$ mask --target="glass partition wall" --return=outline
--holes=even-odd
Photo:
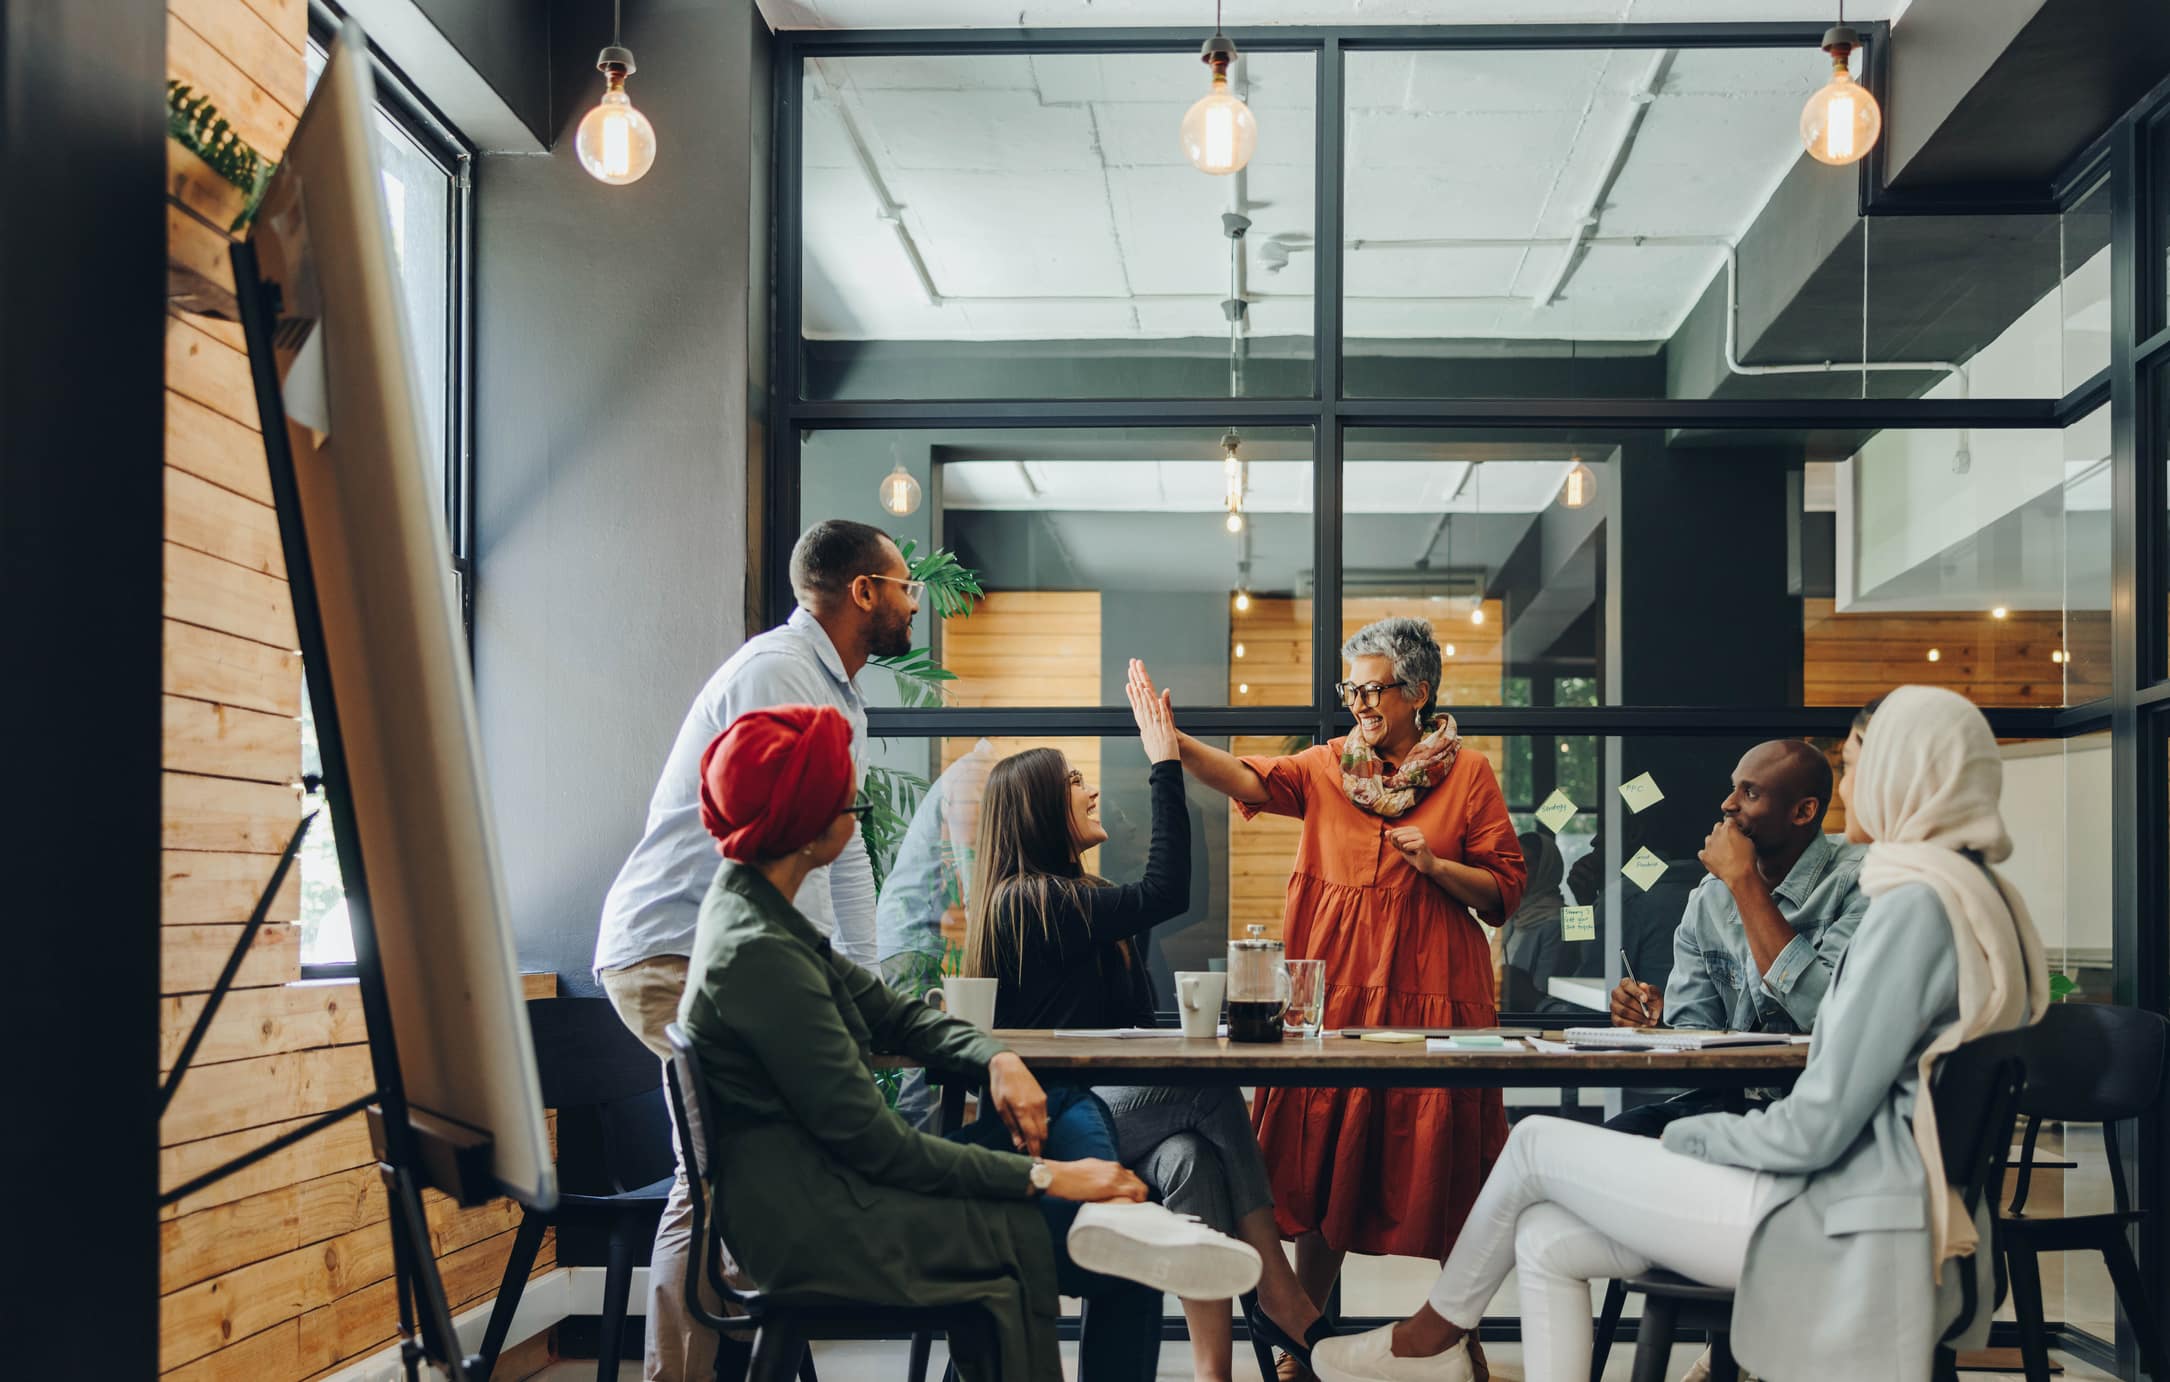
[[[2014,862],[2052,958],[2084,999],[2160,1004],[2167,984],[2162,649],[2170,335],[2162,329],[2168,217],[2119,190],[2169,163],[2170,136],[2135,113],[2084,174],[1993,213],[1878,215],[1862,173],[1807,158],[1794,123],[1826,67],[1819,16],[1795,24],[1239,31],[1231,83],[1257,116],[1257,148],[1241,173],[1213,177],[1190,166],[1176,130],[1206,82],[1193,30],[779,34],[775,268],[763,536],[769,615],[788,614],[787,550],[806,523],[844,515],[955,555],[984,588],[955,618],[923,612],[913,640],[954,677],[942,684],[864,673],[884,790],[897,794],[882,866],[884,947],[923,982],[960,944],[978,786],[993,759],[1032,744],[1055,746],[1103,793],[1102,873],[1131,878],[1143,867],[1146,775],[1121,689],[1132,656],[1174,691],[1179,725],[1238,753],[1286,753],[1343,735],[1341,640],[1387,615],[1428,620],[1444,652],[1441,700],[1497,775],[1543,892],[1535,911],[1592,910],[1546,948],[1494,940],[1495,989],[1510,1023],[1597,1021],[1625,949],[1656,983],[1735,761],[1762,739],[1805,737],[1834,757],[1860,703],[1905,682],[1951,686],[1982,705],[2003,742]],[[1192,905],[1149,950],[1164,1002],[1169,970],[1210,964],[1248,924],[1279,929],[1296,826],[1242,818],[1192,784]],[[2067,1338],[2109,1340],[2114,1317],[2075,1267]],[[1404,1308],[1407,1281],[1353,1266],[1351,1314]],[[2151,1124],[2141,1142],[2143,1193],[2160,1197],[2165,1141]],[[1620,788],[1648,773],[1666,799],[1638,813]]]

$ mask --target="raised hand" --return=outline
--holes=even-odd
[[[1180,738],[1172,719],[1172,697],[1167,692],[1155,693],[1149,676],[1140,660],[1132,659],[1126,686],[1126,692],[1140,735],[1141,744],[1151,762],[1157,763],[1177,760],[1180,755]]]

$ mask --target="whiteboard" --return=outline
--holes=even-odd
[[[413,1107],[494,1138],[494,1174],[505,1192],[537,1208],[554,1205],[558,1193],[481,764],[470,669],[448,575],[452,564],[428,472],[439,452],[428,440],[418,369],[400,294],[372,128],[373,82],[361,29],[345,24],[249,233],[261,277],[277,291],[275,342],[301,514],[356,829],[340,841],[343,863],[358,846],[407,1097]]]

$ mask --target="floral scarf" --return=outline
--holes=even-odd
[[[1386,773],[1375,751],[1353,733],[1345,739],[1341,762],[1344,791],[1352,805],[1390,820],[1408,811],[1429,789],[1444,780],[1456,760],[1462,741],[1452,715],[1439,715],[1398,767]]]

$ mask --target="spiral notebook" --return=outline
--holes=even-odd
[[[1581,1027],[1567,1029],[1564,1034],[1567,1045],[1576,1049],[1687,1051],[1732,1047],[1788,1045],[1789,1039],[1784,1033],[1762,1032],[1711,1031],[1662,1028]]]

